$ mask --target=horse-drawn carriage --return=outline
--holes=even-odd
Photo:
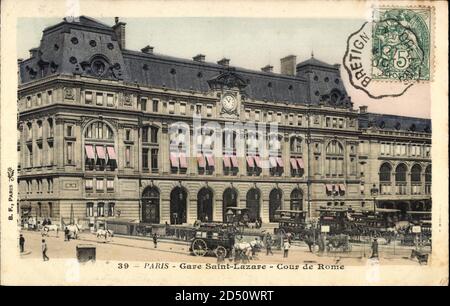
[[[278,228],[275,229],[275,234],[283,236],[289,235],[295,240],[303,240],[305,235],[308,230],[308,224],[306,221],[306,212],[299,210],[277,210],[274,215],[274,219],[278,224]]]
[[[401,244],[410,246],[415,245],[427,246],[431,246],[431,235],[432,231],[431,222],[431,211],[407,211],[408,220],[409,224],[401,234]]]
[[[354,211],[349,208],[339,207],[321,207],[317,210],[320,214],[319,219],[319,227],[324,226],[329,226],[329,230],[328,235],[350,234],[348,235],[354,234],[354,231],[351,217],[350,216]]]
[[[224,258],[231,253],[235,240],[236,231],[234,227],[223,223],[210,223],[206,224],[203,224],[195,230],[195,234],[191,241],[190,250],[194,255],[199,256],[204,256],[207,254],[213,254],[217,257]]]
[[[352,225],[351,227],[356,235],[369,237],[384,238],[388,243],[394,238],[396,231],[396,224],[398,224],[398,215],[400,211],[396,209],[378,208],[374,211],[362,211],[358,213],[353,213],[350,217],[352,220]]]

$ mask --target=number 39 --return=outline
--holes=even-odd
[[[118,269],[127,269],[129,268],[129,264],[127,263],[118,263]]]

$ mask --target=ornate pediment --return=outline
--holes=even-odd
[[[228,69],[228,70],[215,77],[212,79],[208,80],[208,83],[211,89],[221,89],[219,90],[228,89],[237,89],[241,90],[245,88],[247,85],[246,81],[231,68]]]

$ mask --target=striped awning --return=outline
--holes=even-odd
[[[254,156],[254,159],[256,167],[261,168],[262,168],[261,160],[259,156]]]
[[[299,167],[301,168],[299,169],[304,169],[304,163],[302,158],[297,158],[297,162]]]
[[[92,145],[85,145],[85,149],[87,158],[91,159],[95,159],[95,155],[94,150]]]
[[[326,184],[326,189],[328,192],[332,192],[333,188],[331,184]]]
[[[108,158],[112,160],[116,160],[116,155],[114,147],[108,146],[107,148]]]
[[[224,167],[229,168],[231,167],[231,161],[229,156],[225,155],[224,157],[223,155],[223,159]]]
[[[345,185],[343,184],[339,184],[339,189],[344,192],[345,192]]]
[[[232,157],[231,155],[231,161],[232,165],[234,168],[238,168],[238,162],[237,157],[233,155]]]
[[[105,153],[104,147],[102,146],[96,146],[96,149],[97,157],[101,159],[105,159],[106,158]]]
[[[246,157],[247,163],[247,165],[251,168],[253,168],[255,166],[253,157],[252,156],[248,156]]]
[[[205,156],[201,154],[198,154],[197,157],[198,165],[200,168],[204,168],[206,167],[206,163]]]
[[[290,162],[292,169],[296,170],[298,169],[297,160],[294,158],[290,158]]]
[[[180,168],[187,168],[187,161],[186,154],[184,153],[180,153],[179,156],[179,162]]]
[[[178,158],[176,153],[172,152],[171,151],[170,156],[171,167],[178,168],[179,166]]]
[[[283,166],[284,168],[284,164],[283,161],[281,157],[277,157],[276,159],[278,166],[282,168]]]
[[[206,157],[208,164],[209,167],[213,167],[215,166],[215,162],[214,157],[213,155],[206,155]]]

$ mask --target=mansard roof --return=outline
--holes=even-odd
[[[417,132],[422,132],[431,133],[431,119],[411,117],[392,115],[373,113],[366,113],[359,116],[359,128],[368,128],[373,127],[378,129],[391,130],[397,130]]]

